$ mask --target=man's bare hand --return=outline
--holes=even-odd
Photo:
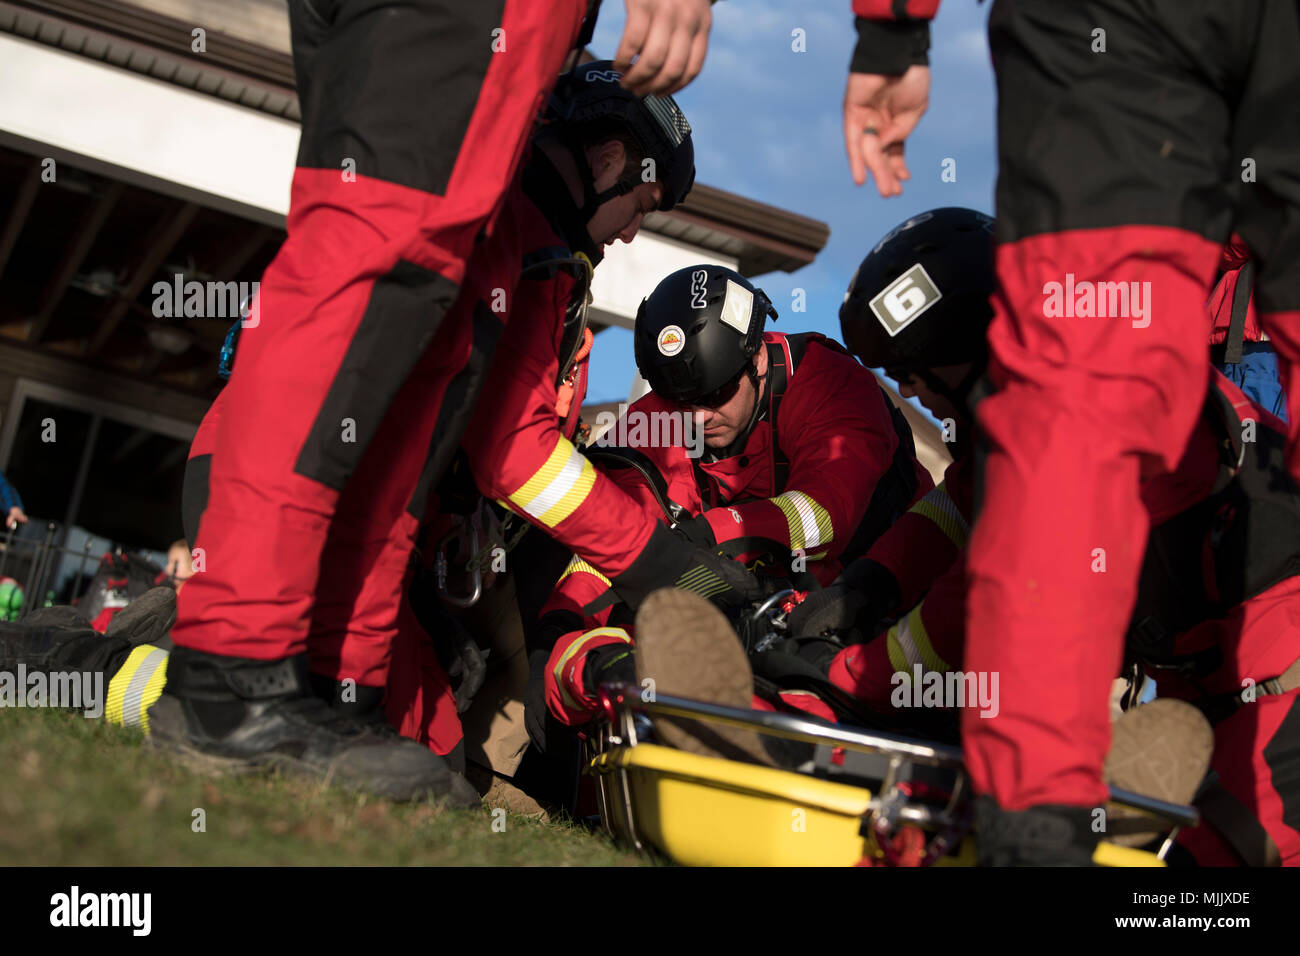
[[[904,158],[904,143],[927,108],[930,83],[930,71],[927,66],[913,65],[902,76],[850,73],[844,99],[844,124],[845,142],[854,183],[864,185],[868,171],[874,177],[882,198],[902,194],[901,180],[911,179]]]
[[[703,66],[711,21],[711,6],[709,0],[626,0],[627,23],[614,60],[615,67],[623,73],[622,85],[636,96],[674,94],[693,80]]]

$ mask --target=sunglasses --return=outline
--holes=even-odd
[[[707,394],[684,404],[691,407],[715,410],[729,402],[735,397],[746,374],[746,368],[742,368],[733,379]]]

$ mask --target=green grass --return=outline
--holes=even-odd
[[[645,861],[615,846],[608,838],[571,822],[545,823],[507,814],[504,832],[493,832],[493,811],[446,811],[431,804],[401,805],[291,778],[239,777],[203,778],[143,749],[140,734],[60,711],[0,709],[0,865],[634,865]],[[194,832],[195,810],[205,810],[206,832]]]

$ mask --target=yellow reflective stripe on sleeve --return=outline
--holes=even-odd
[[[148,734],[148,710],[161,694],[166,682],[166,667],[170,652],[148,644],[135,647],[121,668],[109,681],[105,718],[116,725],[141,728]]]
[[[780,508],[788,523],[791,547],[809,549],[829,545],[833,539],[833,529],[829,513],[811,497],[800,491],[792,490],[769,499]]]
[[[941,482],[912,507],[912,511],[922,515],[933,521],[959,549],[965,546],[969,532],[969,525],[946,491],[945,482]]]
[[[563,677],[564,668],[573,657],[583,651],[595,637],[606,636],[616,637],[626,643],[631,644],[631,639],[625,629],[618,627],[599,627],[586,632],[567,648],[553,669],[553,675],[565,706],[572,710],[581,711],[586,710],[586,705],[574,699],[570,693]]]
[[[595,481],[595,471],[591,464],[570,442],[560,435],[554,449],[544,464],[525,484],[508,496],[513,506],[548,527],[554,528],[582,504]]]
[[[607,587],[612,586],[609,578],[587,562],[575,555],[571,560],[559,577],[560,581],[573,573],[586,573],[595,577]]]
[[[917,606],[887,631],[887,648],[889,657],[895,672],[903,672],[910,676],[916,664],[922,664],[925,670],[945,673],[951,668],[934,650],[930,642],[922,620],[923,604]]]

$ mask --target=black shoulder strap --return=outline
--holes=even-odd
[[[639,450],[625,447],[595,444],[583,447],[580,451],[590,460],[610,468],[631,467],[639,473],[651,490],[665,515],[670,522],[676,522],[684,510],[682,506],[672,501],[668,494],[668,484],[661,471],[651,458]]]
[[[767,343],[768,361],[769,397],[768,419],[771,430],[772,471],[774,478],[774,493],[779,494],[785,491],[790,471],[790,460],[780,446],[778,425],[779,407],[796,369],[801,362],[810,339],[815,339],[821,344],[829,344],[830,340],[818,333],[808,333],[786,334],[784,348],[780,342]],[[787,366],[786,355],[787,347],[790,359]]]
[[[1249,302],[1253,286],[1255,267],[1254,260],[1249,260],[1238,270],[1232,305],[1230,322],[1224,344],[1224,363],[1229,364],[1240,364],[1243,355],[1245,326]]]

